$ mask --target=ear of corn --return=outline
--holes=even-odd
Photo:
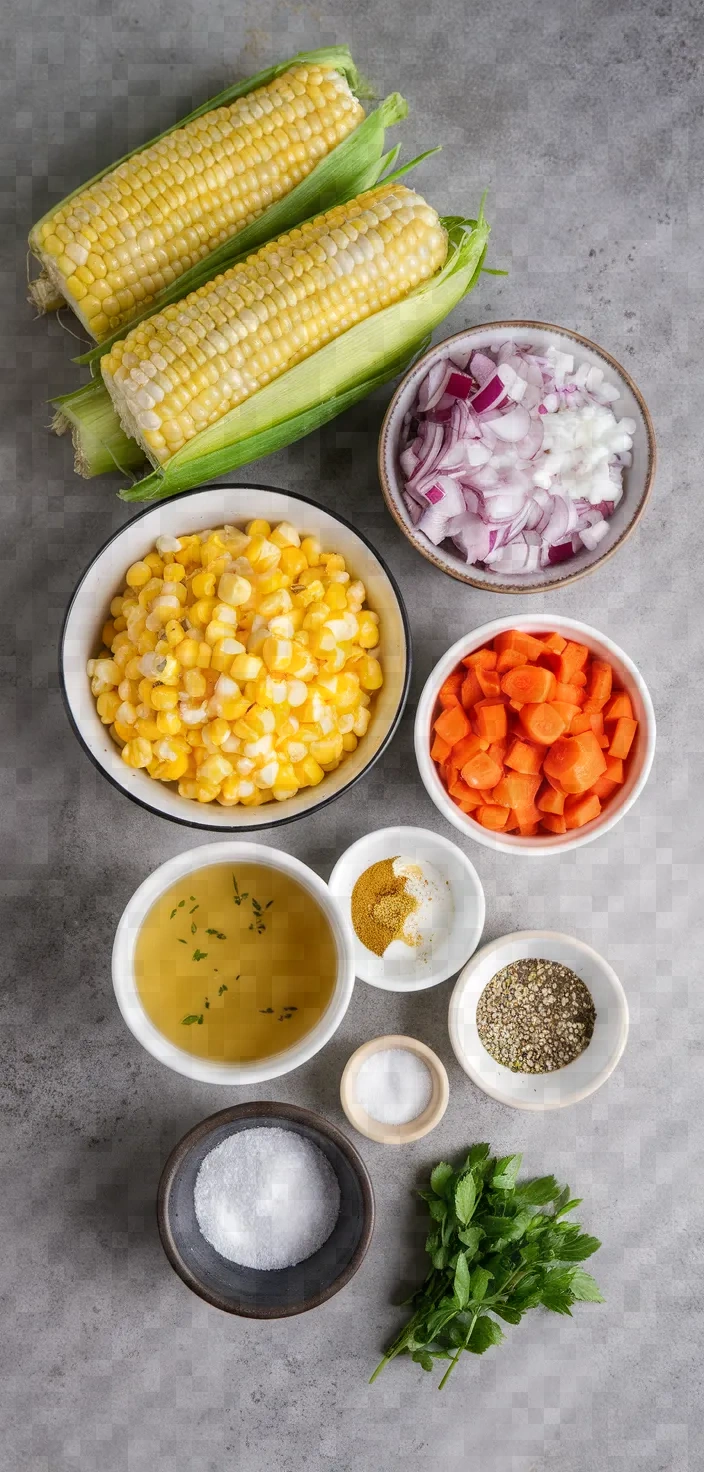
[[[393,167],[399,147],[383,155],[385,129],[402,120],[407,114],[407,104],[400,94],[394,92],[371,113],[297,185],[256,220],[181,275],[172,285],[159,291],[148,306],[130,319],[130,328],[198,289],[214,276],[244,259],[269,240],[290,230],[303,221],[351,199],[373,187],[387,168]],[[125,332],[125,327],[110,334],[96,347],[74,360],[81,364],[97,365],[100,359]],[[399,173],[408,171],[418,160],[411,160]]]
[[[444,263],[415,287],[387,306],[380,306],[312,352],[251,394],[192,437],[149,476],[121,494],[125,500],[159,499],[223,474],[297,440],[402,371],[427,342],[432,331],[476,282],[484,258],[489,230],[481,209],[477,222],[452,217],[440,223],[445,238]],[[120,432],[116,415],[109,410],[106,391],[96,384],[89,387],[82,402],[74,394],[68,407],[79,459],[91,461],[91,445],[83,433],[87,399],[92,406],[91,436],[95,437],[96,420],[101,419],[103,443],[110,442],[111,464],[135,465],[129,437]],[[282,242],[278,241],[268,248],[271,257]]]
[[[175,283],[178,296],[192,288],[178,279],[239,235],[241,250],[248,251],[317,208],[316,189],[302,191],[299,186],[364,123],[364,112],[353,91],[364,90],[347,47],[305,53],[225,91],[146,146],[130,154],[67,197],[32,228],[29,245],[43,265],[42,277],[30,287],[30,298],[42,311],[67,300],[91,335],[101,341],[144,312],[157,295]],[[366,130],[363,142],[371,151],[342,160],[360,165],[381,159],[384,126]],[[331,169],[319,186],[335,198],[336,170]],[[340,178],[341,188],[358,187],[356,179]],[[405,106],[396,104],[395,116],[404,116]]]

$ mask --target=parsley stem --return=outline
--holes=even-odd
[[[438,1390],[442,1390],[452,1372],[466,1348],[480,1312],[476,1310],[473,1316],[463,1343],[459,1345],[456,1353],[441,1380],[438,1386]]]

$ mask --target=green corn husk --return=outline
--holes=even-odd
[[[130,319],[130,327],[174,300],[180,299],[219,271],[226,269],[240,253],[248,254],[273,237],[294,227],[305,219],[371,187],[383,167],[384,128],[406,117],[408,109],[404,98],[394,92],[311,171],[285,198],[276,202],[257,219],[184,274],[169,288],[160,293],[144,312]],[[41,260],[38,231],[44,223],[79,194],[134,156],[206,113],[226,105],[272,81],[293,66],[307,63],[329,65],[344,75],[353,93],[361,100],[371,97],[371,88],[359,72],[346,45],[302,52],[227,88],[152,139],[134,149],[81,184],[35,223],[29,235],[29,248]],[[68,304],[43,270],[29,285],[29,300],[41,313],[55,310]],[[126,331],[126,324],[109,339],[75,360],[93,363]]]
[[[232,471],[300,439],[406,369],[429,342],[431,333],[474,285],[482,269],[490,230],[481,208],[477,221],[448,216],[442,221],[449,234],[448,256],[442,269],[403,300],[362,321],[250,397],[187,444],[163,466],[119,494],[126,501],[160,500]],[[105,386],[97,382],[59,402],[59,414],[73,426],[78,461],[88,466],[88,474],[98,474],[118,463],[130,469],[140,448],[123,433]]]

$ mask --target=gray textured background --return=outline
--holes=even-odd
[[[688,1472],[702,1466],[695,1401],[700,1390],[702,1026],[698,826],[690,820],[701,783],[701,530],[691,516],[701,474],[702,202],[701,9],[695,1],[523,0],[403,6],[399,0],[226,6],[223,0],[141,6],[131,0],[7,0],[3,9],[3,314],[8,326],[2,373],[3,579],[3,783],[6,986],[3,1021],[2,1333],[3,1469],[14,1472],[398,1472],[432,1465],[475,1472]],[[344,39],[381,90],[402,89],[412,104],[404,156],[440,141],[446,148],[417,178],[441,211],[470,213],[487,185],[493,262],[511,268],[506,281],[485,277],[446,330],[498,316],[533,316],[573,326],[600,341],[631,369],[653,412],[661,452],[656,491],[642,526],[613,562],[553,600],[554,608],[600,626],[634,657],[651,687],[661,728],[654,776],[634,811],[608,837],[562,859],[533,865],[467,844],[487,891],[487,938],[524,925],[565,928],[598,947],[622,975],[633,1015],[629,1047],[616,1074],[597,1096],[564,1113],[530,1117],[499,1107],[473,1088],[452,1059],[445,1026],[450,984],[410,999],[358,986],[343,1028],[322,1054],[292,1076],[249,1093],[311,1105],[339,1123],[338,1076],[351,1049],[379,1031],[410,1031],[436,1047],[450,1069],[451,1107],[435,1135],[399,1153],[360,1142],[377,1190],[378,1227],[365,1265],[346,1292],[310,1316],[270,1325],[233,1321],[192,1297],[168,1267],[155,1232],[154,1197],[161,1162],[186,1127],[246,1093],[191,1085],[153,1062],[126,1031],[113,1000],[108,963],[114,927],[127,897],[152,867],[191,844],[191,834],[134,808],[92,770],[63,718],[56,673],[57,630],[73,585],[98,546],[127,516],[109,479],[86,484],[73,476],[69,446],[48,437],[46,397],[74,385],[70,340],[57,321],[33,321],[23,292],[27,227],[53,201],[225,84],[299,48]],[[365,1381],[400,1318],[393,1301],[401,1279],[418,1275],[422,1253],[410,1190],[431,1161],[485,1137],[500,1151],[522,1149],[530,1172],[556,1171],[585,1199],[581,1220],[605,1242],[593,1265],[608,1304],[578,1307],[572,1320],[535,1312],[482,1360],[466,1359],[441,1398],[417,1366],[398,1361],[372,1389]],[[351,517],[383,550],[409,598],[416,654],[415,695],[439,654],[466,629],[516,608],[551,605],[465,590],[426,564],[403,542],[384,510],[375,473],[375,441],[385,394],[249,474],[302,491]],[[401,733],[368,780],[318,817],[287,828],[276,839],[326,875],[344,847],[371,828],[407,820],[446,830],[414,774],[411,701]]]

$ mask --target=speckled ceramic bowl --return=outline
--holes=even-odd
[[[418,360],[401,382],[390,403],[381,430],[378,455],[379,478],[386,503],[399,528],[418,551],[434,565],[458,580],[492,592],[523,594],[564,587],[587,574],[607,560],[621,547],[643,514],[653,483],[656,463],[656,446],[652,421],[644,399],[629,374],[608,352],[581,334],[547,323],[522,320],[493,322],[465,330],[435,345]],[[632,452],[633,464],[623,475],[624,495],[609,522],[609,533],[593,552],[585,549],[571,559],[527,575],[491,573],[490,569],[468,564],[448,541],[436,547],[413,523],[403,497],[404,478],[398,462],[400,434],[404,418],[413,405],[420,385],[433,363],[454,349],[475,351],[496,345],[510,337],[520,343],[530,343],[541,349],[553,346],[603,370],[608,379],[620,388],[620,396],[611,407],[618,418],[631,417],[637,425]]]

